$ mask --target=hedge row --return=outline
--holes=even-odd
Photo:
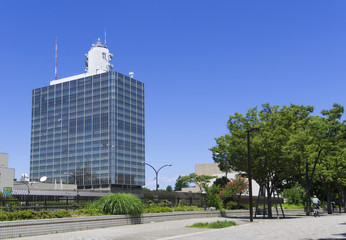
[[[70,212],[66,210],[56,211],[53,212],[45,210],[46,211],[36,211],[24,210],[26,211],[8,212],[4,212],[0,213],[0,221],[8,221],[23,220],[38,219],[57,218],[71,217],[72,216]]]

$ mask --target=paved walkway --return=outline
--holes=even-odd
[[[237,218],[203,218],[161,222],[155,222],[147,224],[131,225],[97,229],[74,232],[70,232],[39,236],[16,238],[14,239],[27,240],[31,239],[68,240],[130,240],[134,239],[139,240],[227,240],[296,240],[300,239],[305,240],[310,240],[314,239],[323,240],[346,239],[346,214],[337,214],[329,215],[325,214],[320,217],[292,216],[285,219],[255,219],[253,223],[249,223],[249,219]],[[221,229],[206,229],[186,228],[185,226],[198,222],[212,222],[217,220],[231,220],[237,222],[238,226]]]

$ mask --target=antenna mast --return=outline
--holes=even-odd
[[[57,38],[56,36],[56,40],[55,53],[55,80],[57,80]]]
[[[105,36],[104,47],[107,47],[106,42],[106,27],[105,29]]]

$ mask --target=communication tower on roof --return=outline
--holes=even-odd
[[[107,50],[106,41],[104,45],[101,44],[100,39],[98,39],[97,43],[92,45],[91,49],[89,50],[88,54],[85,55],[86,59],[85,63],[86,65],[86,71],[87,73],[92,75],[107,72],[113,69],[113,65],[109,63],[113,59],[113,54],[109,53],[109,52],[108,48]]]

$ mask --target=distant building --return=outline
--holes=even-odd
[[[226,176],[226,173],[221,171],[219,168],[217,163],[208,163],[206,164],[196,164],[195,167],[195,173],[198,175],[202,175],[215,176],[215,178],[211,180],[209,185],[212,185],[217,178],[221,178],[225,176]],[[257,195],[259,191],[259,186],[256,181],[252,180],[252,189],[253,195]],[[200,190],[198,186],[187,188],[182,188],[182,192],[200,192]],[[227,178],[236,178],[237,175],[239,175],[239,172],[227,172]],[[248,194],[243,194],[246,195]]]
[[[63,183],[77,184],[79,189],[99,189],[117,191],[141,189],[145,182],[145,175],[144,164],[145,160],[144,91],[144,84],[130,77],[111,70],[113,66],[109,63],[113,56],[108,50],[106,45],[98,41],[90,50],[86,56],[87,73],[61,79],[57,79],[50,82],[50,86],[40,88],[32,90],[32,106],[30,176],[30,181],[38,181],[43,176],[47,177],[46,183],[53,183],[62,179]]]
[[[7,187],[13,188],[14,182],[15,173],[15,169],[11,168],[8,168],[8,160],[9,158],[7,153],[0,153],[0,191],[3,192],[3,189]]]

